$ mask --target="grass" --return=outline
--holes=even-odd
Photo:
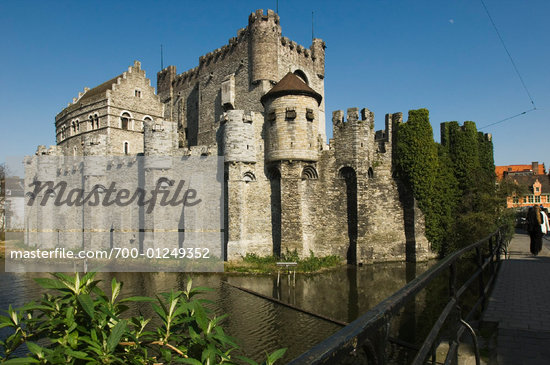
[[[331,255],[323,257],[316,257],[311,250],[310,255],[305,258],[300,258],[296,251],[292,251],[280,256],[262,256],[252,253],[248,253],[240,260],[232,261],[225,263],[225,272],[234,272],[245,273],[264,274],[275,273],[282,269],[275,264],[278,262],[297,262],[296,271],[300,273],[309,273],[337,267],[343,264],[344,260],[340,257],[335,255]]]

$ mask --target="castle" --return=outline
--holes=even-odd
[[[236,259],[247,253],[278,254],[296,250],[301,256],[339,254],[353,264],[377,261],[422,260],[433,256],[424,234],[424,219],[409,191],[393,175],[392,155],[396,141],[396,131],[402,121],[402,113],[386,114],[384,130],[374,131],[374,114],[367,109],[349,108],[346,113],[337,110],[332,114],[333,138],[326,143],[324,91],[325,64],[325,42],[314,38],[310,47],[306,48],[282,36],[279,16],[272,11],[258,10],[249,16],[248,25],[224,46],[199,58],[198,66],[178,75],[175,66],[169,66],[157,73],[157,95],[137,60],[127,71],[92,89],[86,89],[55,117],[57,147],[39,146],[37,155],[77,156],[102,155],[157,156],[224,156],[225,205],[224,238],[225,259]]]

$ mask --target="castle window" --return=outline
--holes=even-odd
[[[519,204],[519,197],[515,196],[513,198],[513,203],[515,204]]]
[[[90,125],[90,129],[94,129],[94,121],[93,116],[90,115],[89,118]]]
[[[308,79],[306,75],[303,71],[298,69],[294,71],[294,74],[300,78],[305,84],[309,85]]]
[[[127,155],[129,154],[129,144],[128,142],[124,142],[123,149],[124,154]]]
[[[374,173],[372,168],[371,166],[368,170],[368,178],[372,178],[374,177]]]
[[[76,128],[75,121],[73,121],[71,123],[71,127],[73,135],[75,132],[76,134]]]
[[[539,196],[535,196],[535,203],[541,203],[540,194]]]
[[[305,166],[302,172],[301,178],[304,180],[314,180],[318,179],[318,174],[314,166]]]
[[[151,123],[153,121],[150,117],[146,116],[148,117],[145,117],[143,122],[141,124],[141,130],[143,130],[146,123]]]
[[[247,182],[255,181],[256,179],[255,175],[252,172],[248,171],[244,173],[243,177],[243,181]]]
[[[288,120],[294,120],[296,117],[296,112],[294,108],[287,108],[286,111],[285,118]]]
[[[135,97],[141,97],[141,90],[137,89],[135,91]]]
[[[173,181],[172,181],[165,177],[160,177],[157,182],[157,186],[159,187],[159,190],[167,190],[173,185]]]
[[[125,130],[127,130],[129,129],[130,115],[126,112],[122,114],[121,119],[121,128]]]
[[[306,119],[309,121],[313,121],[314,119],[314,114],[313,109],[311,109],[307,108],[306,111]]]
[[[75,121],[76,131],[77,132],[79,132],[79,127],[80,123],[78,119]]]

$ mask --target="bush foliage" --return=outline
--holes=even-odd
[[[510,224],[510,217],[505,211],[505,201],[510,188],[496,184],[492,142],[482,132],[478,132],[474,122],[468,121],[461,126],[456,122],[441,123],[441,144],[435,143],[427,109],[409,110],[408,121],[399,126],[397,133],[397,151],[395,158],[398,176],[411,188],[413,194],[425,216],[427,238],[432,244],[432,249],[443,256],[456,249],[480,239],[504,223]]]
[[[85,274],[82,278],[77,274],[73,277],[58,273],[52,278],[35,279],[43,288],[53,290],[55,293],[45,293],[40,301],[29,303],[17,310],[10,307],[6,316],[0,316],[0,328],[10,328],[12,333],[0,343],[3,364],[173,364],[177,363],[198,365],[205,364],[235,364],[235,359],[250,364],[257,364],[252,360],[232,354],[238,347],[234,340],[225,334],[220,324],[225,316],[211,318],[203,305],[204,301],[195,297],[208,288],[193,287],[190,279],[185,291],[173,291],[161,294],[155,298],[145,297],[118,298],[123,284],[113,279],[111,283],[111,296],[106,295],[98,286],[99,281],[94,280],[95,273]],[[155,318],[146,318],[142,315],[126,317],[122,316],[129,308],[128,303],[149,303]],[[265,364],[272,364],[285,353],[285,348],[268,355]],[[25,357],[16,357],[15,352],[25,346],[30,353]]]

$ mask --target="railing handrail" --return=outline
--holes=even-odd
[[[502,229],[501,227],[484,238],[466,247],[459,250],[444,258],[438,263],[408,283],[403,287],[342,329],[330,336],[290,362],[288,363],[293,365],[322,363],[335,355],[339,352],[348,349],[357,347],[361,338],[367,338],[382,327],[389,319],[393,315],[397,314],[404,306],[408,302],[415,297],[416,294],[422,290],[444,271],[452,265],[466,253],[479,247],[496,236],[498,236]],[[500,248],[497,244],[491,255]]]

